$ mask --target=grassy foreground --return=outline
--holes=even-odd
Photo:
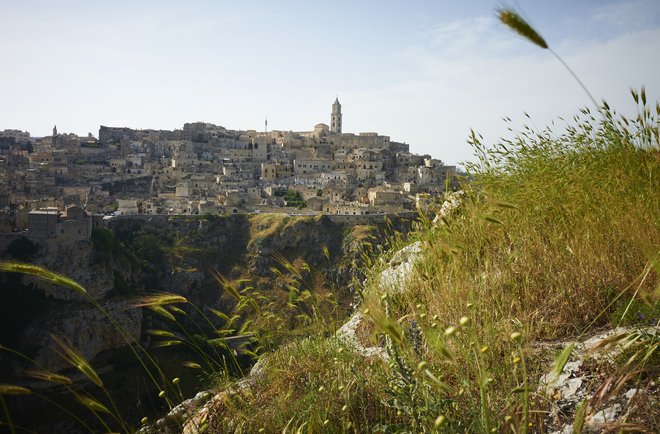
[[[416,231],[406,240],[398,240],[392,251],[416,240],[424,243],[423,257],[415,265],[404,293],[388,292],[379,285],[378,273],[386,266],[387,254],[374,261],[370,278],[362,289],[361,309],[369,323],[362,329],[363,339],[387,349],[388,362],[374,356],[365,358],[337,339],[312,336],[263,356],[263,372],[250,388],[224,396],[209,417],[209,432],[543,432],[551,402],[537,391],[539,376],[552,369],[553,358],[561,369],[571,350],[543,355],[538,343],[573,341],[599,328],[627,325],[639,328],[657,324],[660,314],[660,151],[658,125],[660,105],[649,107],[644,90],[632,93],[639,112],[633,120],[618,116],[605,104],[597,114],[584,110],[562,134],[525,128],[518,136],[488,149],[474,133],[471,140],[479,161],[468,168],[473,180],[465,187],[462,206],[440,220],[423,219]],[[614,359],[611,374],[643,389],[660,375],[657,335],[642,341],[638,352]],[[646,429],[658,429],[660,414],[647,414]]]
[[[190,334],[180,321],[188,314],[177,306],[190,304],[182,295],[161,293],[138,297],[132,306],[150,310],[175,328],[147,330],[157,340],[148,348],[122,328],[81,285],[63,276],[32,265],[0,262],[0,271],[28,274],[75,291],[99,309],[127,341],[127,351],[136,357],[165,408],[170,410],[184,399],[179,377],[170,378],[152,350],[161,347],[187,347],[200,363],[185,360],[182,364],[216,381],[216,397],[206,416],[193,419],[197,432],[223,433],[284,432],[396,433],[411,432],[546,432],[555,402],[538,388],[541,376],[553,369],[560,371],[569,359],[574,342],[598,329],[629,326],[627,351],[595,364],[602,384],[597,401],[634,387],[652,398],[624,421],[626,430],[660,431],[660,411],[651,403],[660,399],[660,333],[646,333],[660,318],[660,143],[658,125],[660,104],[649,108],[644,91],[632,93],[639,113],[633,120],[616,116],[606,104],[595,114],[585,109],[562,134],[525,128],[517,137],[487,148],[475,133],[470,137],[478,160],[468,167],[471,181],[464,185],[457,208],[442,213],[440,201],[423,213],[415,231],[405,237],[396,234],[374,247],[370,230],[354,228],[350,242],[365,242],[367,253],[352,265],[362,322],[357,330],[359,342],[380,350],[380,355],[366,356],[348,343],[332,336],[341,318],[333,292],[322,290],[308,263],[277,256],[273,284],[286,288],[286,301],[275,302],[254,287],[217,276],[218,282],[236,302],[230,314],[190,305],[208,325],[211,335]],[[53,400],[48,401],[87,432],[134,432],[137,427],[120,412],[110,390],[88,361],[66,342],[56,339],[58,351],[90,386],[80,389],[70,377],[42,369],[25,373],[29,377],[57,385],[95,418],[91,421]],[[417,241],[423,251],[408,274],[404,291],[381,285],[380,274],[398,249]],[[243,337],[256,342],[243,356],[260,357],[261,373],[250,378],[249,387],[235,387],[243,365],[224,337]],[[12,432],[32,432],[13,423],[8,403],[19,395],[40,395],[39,391],[18,385],[0,384],[1,426]],[[593,402],[585,400],[581,405],[562,410],[578,434]],[[255,240],[287,225],[273,216],[262,216],[253,228]],[[28,358],[4,346],[0,349],[21,358]],[[326,248],[322,251],[328,262],[332,253]],[[186,409],[184,420],[195,413]],[[152,421],[142,419],[146,430]]]

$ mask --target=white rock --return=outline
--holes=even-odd
[[[589,417],[585,421],[585,427],[592,429],[598,429],[607,423],[614,421],[621,411],[621,405],[617,403],[600,411]]]
[[[583,379],[580,377],[575,377],[582,364],[582,360],[577,360],[566,363],[560,375],[558,375],[553,371],[542,376],[540,382],[539,391],[544,392],[546,396],[553,396],[558,389],[560,393],[559,400],[571,398],[576,395],[583,383]]]
[[[638,392],[638,389],[633,388],[633,389],[628,390],[625,395],[629,402]]]
[[[564,399],[569,399],[576,395],[580,389],[583,383],[583,378],[574,378],[568,380],[561,388],[561,393]]]
[[[552,434],[571,434],[573,433],[573,429],[572,424],[566,424],[568,425],[564,425],[561,430],[553,431]]]
[[[433,221],[434,224],[437,225],[441,223],[443,218],[448,218],[456,208],[458,208],[463,202],[463,191],[458,191],[448,195],[446,200],[443,203],[441,207]]]
[[[361,344],[357,336],[357,329],[364,320],[364,316],[361,311],[357,311],[352,316],[336,333],[336,337],[354,349],[359,353],[365,357],[376,356],[386,360],[389,358],[384,348],[376,347],[373,346],[367,347]]]
[[[380,287],[387,292],[404,292],[406,288],[406,284],[412,273],[414,266],[421,257],[423,250],[423,244],[420,240],[397,251],[389,262],[387,267],[380,275]],[[352,347],[358,352],[366,357],[373,356],[377,356],[387,360],[388,356],[384,348],[373,346],[366,347],[360,341],[357,336],[357,331],[364,320],[364,316],[362,312],[356,311],[347,322],[338,329],[336,333],[336,337]]]
[[[381,272],[380,279],[380,284],[382,288],[389,292],[405,292],[405,287],[408,280],[412,273],[414,265],[418,262],[421,257],[423,244],[419,241],[405,247],[397,252],[389,262],[389,267]]]
[[[259,358],[255,364],[252,367],[249,373],[249,377],[253,377],[254,378],[262,375],[264,370],[264,367],[263,358]]]

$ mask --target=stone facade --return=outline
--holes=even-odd
[[[86,240],[90,238],[93,227],[94,227],[92,215],[88,213],[79,206],[74,205],[66,208],[63,213],[56,208],[47,208],[39,209],[28,212],[28,234],[31,238],[40,239],[54,239],[65,241]]]
[[[341,105],[338,100],[337,97],[332,106],[330,132],[342,134],[342,120]]]
[[[49,237],[82,235],[87,232],[75,219],[63,225],[66,205],[81,204],[87,212],[135,214],[195,214],[213,212],[247,212],[258,211],[269,212],[287,205],[268,191],[297,190],[306,199],[313,199],[321,190],[324,201],[313,200],[309,207],[312,212],[354,215],[382,210],[367,210],[362,207],[386,207],[400,211],[414,208],[415,194],[444,191],[446,180],[453,181],[455,169],[428,155],[412,155],[407,144],[393,141],[387,136],[376,132],[344,133],[341,105],[337,97],[332,105],[330,124],[318,123],[309,131],[233,130],[206,122],[185,123],[182,129],[172,131],[101,126],[98,141],[91,134],[85,137],[53,130],[52,136],[33,138],[26,132],[11,130],[0,131],[0,178],[5,187],[0,193],[0,207],[6,208],[5,217],[13,218],[15,231],[30,226],[34,236]],[[59,211],[37,210],[54,205]]]

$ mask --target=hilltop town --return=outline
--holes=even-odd
[[[29,236],[38,238],[87,239],[93,227],[100,227],[105,219],[121,215],[189,215],[272,212],[298,214],[366,215],[399,213],[414,209],[431,194],[445,190],[447,183],[455,183],[455,168],[427,155],[411,154],[408,144],[393,141],[387,136],[369,132],[355,134],[342,132],[341,104],[337,98],[332,105],[329,125],[320,122],[310,131],[268,131],[266,121],[263,130],[232,130],[209,123],[188,123],[173,131],[100,126],[98,140],[91,133],[86,137],[59,133],[54,126],[52,136],[34,138],[27,132],[16,130],[0,130],[0,233],[27,231]]]

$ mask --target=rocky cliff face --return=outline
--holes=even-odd
[[[42,309],[25,326],[16,338],[18,350],[34,358],[36,363],[52,371],[70,368],[59,354],[51,335],[55,336],[69,343],[90,361],[104,351],[115,349],[127,345],[122,333],[134,339],[140,339],[143,319],[141,309],[131,308],[127,299],[116,294],[116,279],[130,282],[138,280],[139,271],[121,261],[101,261],[92,240],[58,243],[53,240],[38,242],[39,250],[29,262],[73,279],[86,289],[89,297],[78,293],[70,288],[53,284],[29,275],[7,280],[0,276],[0,286],[6,287],[8,291],[28,289],[34,294]],[[4,303],[15,304],[15,298],[3,291]],[[105,313],[92,304],[90,297],[98,302]],[[113,325],[106,314],[114,320],[117,326]],[[31,306],[16,306],[28,310]]]
[[[58,243],[52,240],[40,242],[40,249],[35,263],[47,269],[55,271],[68,277],[79,283],[95,299],[104,299],[114,287],[113,269],[95,261],[95,251],[92,242],[88,240],[65,243]],[[84,298],[70,289],[45,282],[26,276],[27,281],[44,289],[46,295],[57,300],[75,300],[80,301]]]
[[[71,368],[59,354],[58,350],[51,339],[51,335],[63,338],[86,358],[91,360],[104,351],[119,348],[126,345],[125,335],[138,341],[141,337],[143,316],[141,309],[132,307],[128,301],[122,300],[105,300],[100,304],[105,313],[88,303],[80,303],[58,304],[58,309],[51,309],[48,316],[43,316],[29,327],[25,334],[25,342],[37,349],[34,359],[37,363],[54,371]],[[122,330],[117,329],[108,318],[107,313]]]
[[[74,279],[87,289],[90,296],[98,301],[128,335],[140,340],[145,321],[152,321],[140,309],[129,307],[131,297],[151,291],[163,291],[181,294],[198,306],[225,309],[219,298],[221,291],[213,275],[214,270],[231,278],[238,279],[247,277],[268,282],[272,275],[271,268],[277,264],[275,256],[280,255],[290,261],[303,260],[330,280],[329,284],[348,281],[348,272],[359,258],[360,245],[366,242],[376,243],[386,228],[385,224],[368,227],[334,223],[323,217],[290,217],[282,215],[236,215],[227,217],[149,218],[122,218],[113,220],[109,228],[113,232],[102,234],[106,241],[82,241],[67,243],[42,242],[31,262]],[[46,308],[26,325],[20,335],[20,349],[35,357],[37,361],[52,370],[64,369],[66,365],[57,352],[50,335],[55,335],[71,344],[90,360],[105,351],[124,346],[125,340],[104,314],[82,296],[67,288],[57,286],[29,276],[23,276],[21,284],[43,292]],[[405,222],[395,222],[403,231],[410,225]]]

